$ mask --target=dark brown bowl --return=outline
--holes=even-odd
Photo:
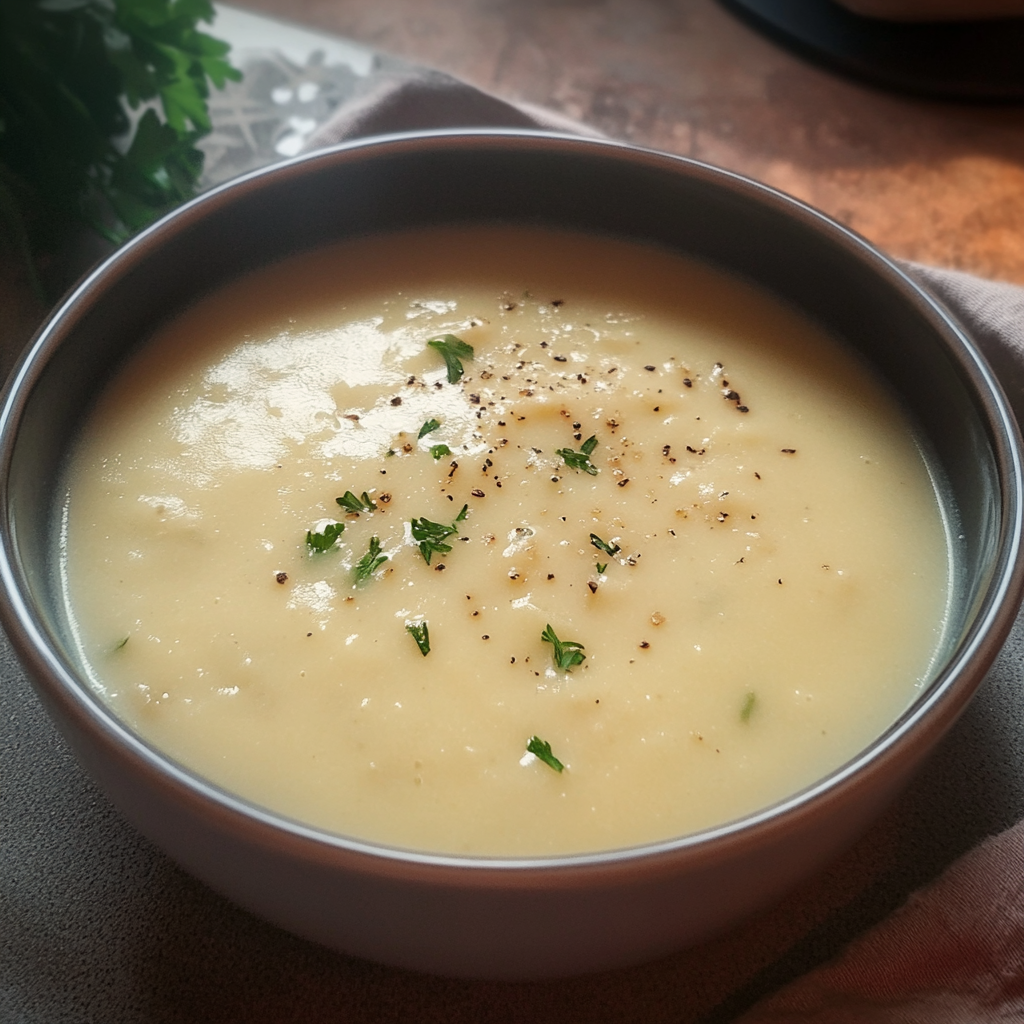
[[[1002,393],[975,347],[939,306],[891,262],[851,232],[788,197],[743,178],[691,161],[611,143],[525,132],[500,131],[393,136],[351,144],[251,174],[189,203],[126,245],[77,288],[39,334],[11,379],[0,410],[0,615],[39,693],[80,759],[126,816],[189,871],[248,908],[288,929],[344,951],[418,969],[463,975],[517,978],[559,975],[639,962],[710,935],[776,898],[851,843],[888,802],[964,708],[1010,630],[1021,596],[1021,464],[1018,432]],[[255,806],[188,771],[132,732],[85,684],[63,608],[58,575],[59,482],[69,446],[94,397],[129,352],[196,297],[255,267],[354,235],[420,226],[497,220],[600,232],[668,247],[719,266],[768,288],[862,354],[899,394],[924,439],[954,533],[953,603],[939,668],[914,703],[856,758],[792,797],[740,820],[677,839],[591,855],[507,859],[419,854],[322,832]]]

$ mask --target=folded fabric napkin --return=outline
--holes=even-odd
[[[948,868],[940,878],[910,898],[903,907],[854,942],[838,958],[762,1001],[741,1018],[742,1024],[976,1024],[1024,1020],[1024,820],[1002,834],[989,839]],[[549,110],[506,102],[438,72],[424,71],[375,79],[370,90],[343,108],[308,141],[307,151],[361,137],[407,130],[464,127],[524,127],[598,136],[602,134]],[[905,263],[905,269],[940,300],[976,341],[999,376],[1019,419],[1024,423],[1024,288],[982,280],[965,274]]]

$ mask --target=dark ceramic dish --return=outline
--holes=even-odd
[[[0,519],[3,622],[46,706],[99,784],[140,830],[208,884],[281,926],[341,950],[423,970],[493,977],[536,977],[600,969],[645,960],[709,935],[777,897],[851,843],[896,792],[963,709],[1007,635],[1020,599],[1021,480],[1018,436],[1002,395],[976,350],[938,306],[888,260],[842,227],[773,190],[698,163],[615,144],[521,132],[471,132],[389,137],[353,144],[255,173],[199,198],[133,240],[77,288],[42,331],[12,377],[0,414]],[[790,799],[742,820],[677,840],[592,855],[509,860],[423,855],[326,834],[256,807],[193,775],[132,734],[91,691],[78,670],[59,591],[57,555],[62,460],[91,401],[124,357],[161,322],[202,294],[254,267],[353,235],[422,225],[498,219],[615,234],[695,255],[767,287],[863,354],[902,397],[932,454],[955,535],[954,601],[942,664],[933,682],[891,727],[854,760]]]

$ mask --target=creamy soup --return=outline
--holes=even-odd
[[[926,680],[940,644],[948,591],[948,542],[933,483],[905,413],[860,360],[771,296],[694,261],[608,239],[493,227],[437,230],[353,241],[257,272],[201,300],[155,334],[99,399],[70,463],[62,542],[67,600],[92,685],[142,737],[194,771],[266,808],[344,835],[425,851],[533,856],[608,849],[674,837],[731,820],[799,791],[857,754],[904,710]]]

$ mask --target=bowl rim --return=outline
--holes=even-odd
[[[743,175],[696,160],[613,140],[526,129],[477,128],[403,132],[359,138],[250,171],[195,197],[140,232],[93,269],[59,301],[22,354],[0,395],[0,619],[34,687],[48,705],[55,702],[84,729],[119,749],[147,774],[170,784],[211,811],[260,826],[268,835],[312,845],[320,855],[351,855],[386,872],[407,869],[457,869],[461,877],[511,871],[519,875],[608,868],[704,852],[730,842],[748,842],[754,833],[810,811],[813,805],[881,770],[920,732],[929,717],[940,734],[954,722],[1006,638],[1024,591],[1024,560],[1020,559],[1024,522],[1024,473],[1019,430],[1002,388],[983,356],[954,317],[898,264],[857,233],[800,200]],[[707,181],[802,221],[805,226],[823,233],[882,277],[944,337],[946,351],[969,382],[991,433],[999,490],[1000,525],[988,579],[967,631],[926,687],[892,723],[865,748],[819,780],[763,808],[730,821],[678,837],[593,852],[523,857],[448,854],[418,851],[329,832],[264,807],[210,781],[148,743],[112,711],[51,645],[45,625],[27,595],[30,590],[17,544],[8,483],[22,419],[32,391],[49,361],[92,298],[167,238],[219,206],[270,181],[303,174],[307,167],[372,159],[376,153],[444,147],[449,153],[474,147],[533,147],[540,151],[566,147],[606,159],[672,171]],[[966,675],[977,675],[975,686],[967,686]]]

